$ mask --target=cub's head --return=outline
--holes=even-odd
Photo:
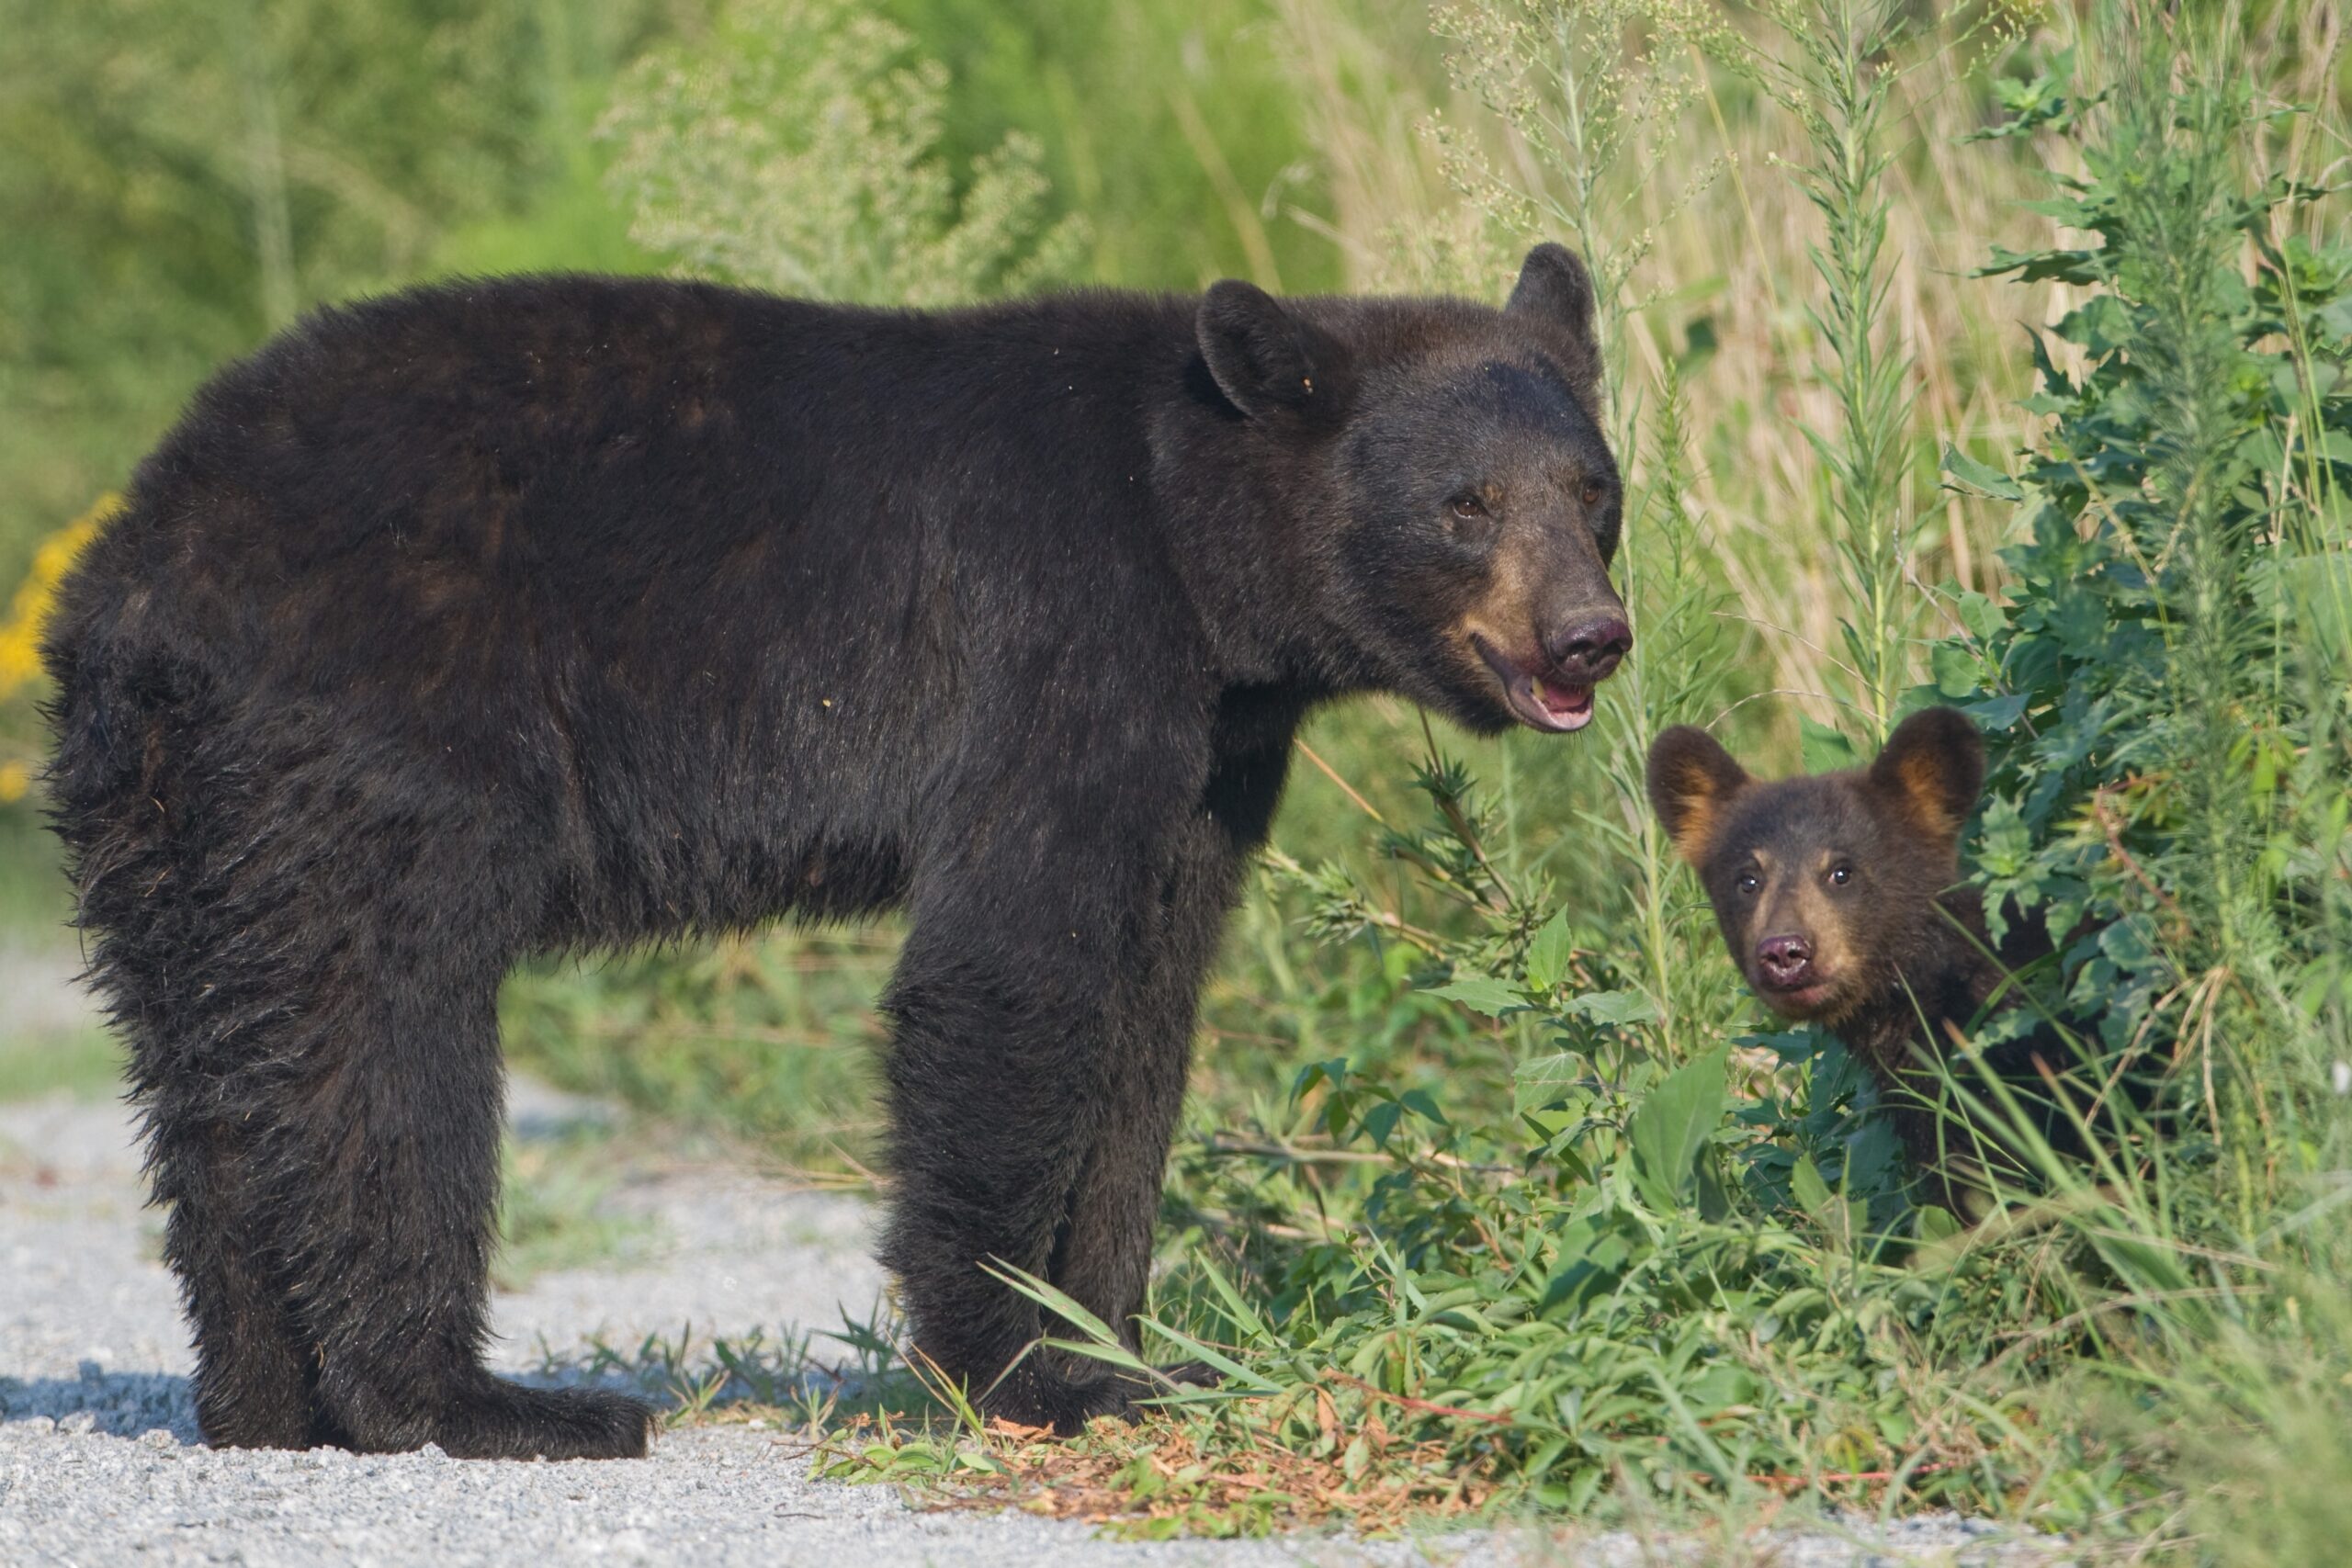
[[[1599,423],[1599,367],[1593,282],[1575,254],[1548,243],[1532,250],[1502,310],[1449,299],[1277,300],[1244,282],[1217,283],[1203,300],[1197,325],[1203,357],[1220,391],[1244,419],[1277,436],[1296,433],[1301,461],[1284,464],[1306,496],[1291,509],[1306,520],[1322,614],[1346,647],[1331,662],[1345,682],[1391,689],[1487,733],[1518,722],[1545,732],[1572,732],[1591,720],[1594,687],[1612,672],[1633,646],[1626,611],[1608,578],[1623,520],[1620,473]]]
[[[1690,727],[1672,728],[1657,737],[1647,760],[1647,792],[1679,855],[1698,871],[1733,956],[1761,999],[1784,1018],[1838,1025],[1864,1004],[1887,996],[1900,985],[1902,964],[1940,921],[1936,897],[1956,880],[1958,836],[1983,787],[1983,745],[1972,722],[1953,708],[1930,708],[1904,720],[1869,768],[1773,782],[1754,780],[1709,734]]]

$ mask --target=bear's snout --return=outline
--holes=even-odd
[[[1757,952],[1758,964],[1767,983],[1777,988],[1792,989],[1803,986],[1809,976],[1813,961],[1813,946],[1803,934],[1781,934],[1768,938],[1758,944]]]
[[[1634,638],[1623,615],[1612,612],[1576,619],[1545,637],[1544,648],[1558,677],[1568,684],[1589,687],[1609,677],[1630,652]]]

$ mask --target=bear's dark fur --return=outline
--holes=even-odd
[[[1245,858],[1268,834],[1296,725],[1313,705],[1368,689],[1404,694],[1476,728],[1577,728],[1631,639],[1606,573],[1620,526],[1618,476],[1597,424],[1591,287],[1580,262],[1550,245],[1532,252],[1505,310],[1447,299],[1275,299],[1237,282],[1192,299],[1080,294],[936,315],[819,306],[695,284],[576,277],[450,285],[319,314],[205,388],[66,583],[44,650],[54,681],[52,795],[100,988],[124,1037],[197,1346],[199,1420],[215,1443],[557,1457],[643,1452],[649,1414],[613,1393],[520,1389],[481,1369],[502,1084],[493,1004],[502,976],[524,956],[901,908],[910,930],[886,1001],[894,1211],[886,1243],[920,1349],[1005,1416],[1067,1429],[1148,1393],[1085,1360],[1032,1353],[1040,1314],[981,1270],[989,1258],[1031,1269],[1131,1334],[1201,981]]]
[[[1679,855],[1699,873],[1731,953],[1758,998],[1781,1017],[1826,1026],[1872,1072],[1914,1165],[1933,1176],[1945,1206],[1966,1213],[1981,1192],[1971,1166],[1998,1152],[1999,1130],[1958,1136],[1943,1100],[1941,1066],[1985,1103],[2015,1102],[2051,1145],[2080,1148],[2050,1090],[2052,1079],[2081,1067],[2080,1052],[2045,1021],[1972,1059],[1954,1055],[1951,1044],[1988,1012],[2023,1000],[2014,978],[2053,953],[2040,921],[2014,921],[2002,943],[1990,942],[1978,892],[1959,884],[1958,840],[1983,787],[1985,758],[1974,725],[1956,709],[1928,708],[1902,722],[1870,767],[1768,783],[1755,780],[1706,731],[1683,726],[1660,734],[1648,754],[1647,792]],[[2095,1103],[2097,1086],[2078,1079],[2068,1086],[2077,1107]],[[1980,1073],[2002,1081],[2001,1094]]]

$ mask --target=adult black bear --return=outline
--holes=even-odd
[[[576,277],[453,285],[321,313],[204,389],[65,585],[45,652],[55,681],[52,794],[101,989],[124,1036],[198,1353],[198,1412],[214,1443],[559,1457],[642,1453],[648,1412],[609,1393],[520,1389],[481,1368],[502,1083],[493,1007],[500,977],[524,955],[903,908],[910,931],[887,999],[894,1211],[886,1243],[921,1349],[1011,1418],[1067,1429],[1147,1393],[1088,1362],[1035,1354],[995,1380],[1042,1329],[1038,1313],[980,1269],[992,1258],[1040,1273],[1114,1325],[1137,1311],[1199,987],[1246,856],[1265,839],[1301,715],[1346,693],[1398,692],[1478,728],[1577,729],[1631,638],[1606,572],[1620,530],[1619,478],[1597,423],[1591,283],[1569,252],[1537,247],[1502,311],[1453,299],[1277,299],[1234,281],[1191,299],[1081,294],[938,315],[826,307],[693,284]]]

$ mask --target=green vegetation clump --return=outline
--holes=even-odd
[[[610,181],[633,215],[631,238],[700,275],[731,278],[800,297],[930,307],[1071,280],[1087,234],[1075,214],[1048,220],[1049,186],[1035,141],[1016,131],[959,172],[938,154],[949,78],[943,64],[914,53],[912,35],[847,0],[735,0],[708,38],[638,61],[624,78],[601,129],[619,144]]]

